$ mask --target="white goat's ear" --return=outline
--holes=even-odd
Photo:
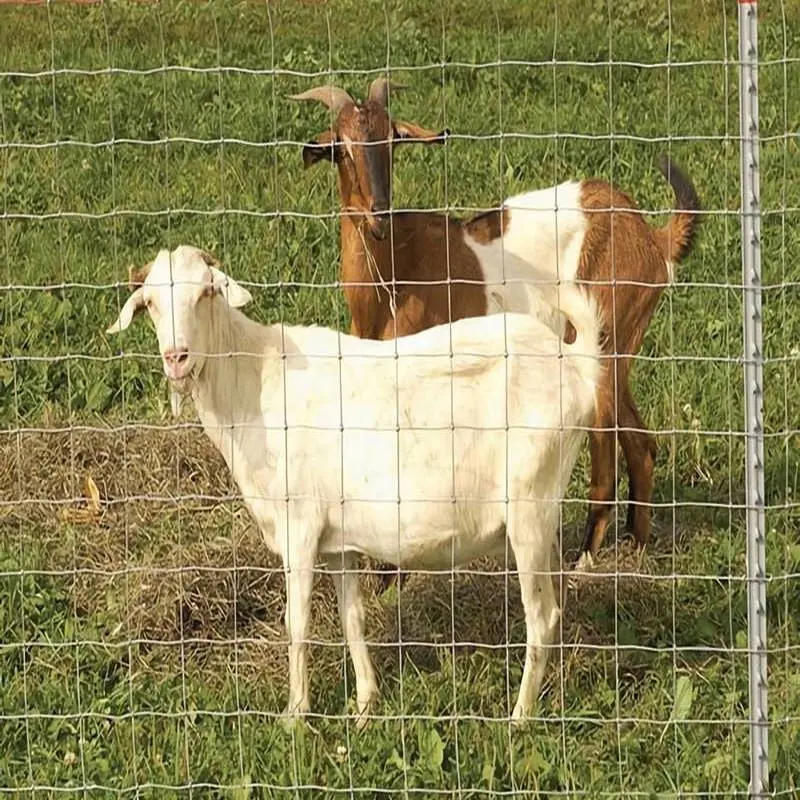
[[[209,268],[212,274],[212,287],[215,292],[219,292],[226,300],[231,307],[238,308],[243,306],[252,301],[252,297],[249,291],[241,286],[219,269],[211,265]]]
[[[130,296],[124,305],[115,323],[106,330],[106,334],[115,334],[127,328],[136,314],[141,311],[144,307],[143,289],[138,287]]]

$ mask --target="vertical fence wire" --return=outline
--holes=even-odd
[[[746,506],[749,682],[750,798],[766,797],[768,790],[768,745],[766,619],[766,554],[765,521],[762,310],[758,89],[757,2],[739,0],[740,104],[740,156],[743,293],[744,374],[746,447],[745,478]]]

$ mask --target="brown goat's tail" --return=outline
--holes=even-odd
[[[698,221],[697,211],[700,210],[700,201],[692,182],[666,155],[661,155],[658,160],[658,168],[670,184],[675,195],[675,211],[666,226],[653,232],[665,260],[674,265],[681,261],[691,250]]]

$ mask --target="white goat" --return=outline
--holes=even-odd
[[[289,717],[309,711],[306,644],[314,566],[321,561],[332,571],[343,628],[354,665],[360,725],[377,697],[377,684],[364,639],[364,616],[357,575],[351,571],[359,553],[406,568],[451,569],[484,555],[504,556],[507,542],[519,572],[527,635],[525,666],[513,718],[527,717],[540,691],[550,643],[559,617],[550,568],[560,505],[587,425],[591,422],[600,370],[599,321],[593,301],[577,287],[564,285],[557,300],[578,334],[568,346],[550,328],[528,315],[508,314],[469,318],[397,340],[364,340],[324,328],[258,324],[236,309],[251,300],[250,294],[222,272],[210,254],[185,246],[161,251],[107,333],[125,330],[138,310],[147,309],[156,329],[164,370],[174,391],[191,394],[204,429],[223,455],[270,548],[282,557],[286,569],[289,648]]]

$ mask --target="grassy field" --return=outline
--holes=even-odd
[[[0,89],[2,220],[0,243],[0,791],[14,795],[302,797],[403,795],[647,797],[732,796],[747,790],[748,762],[741,301],[736,3],[717,0],[556,0],[390,0],[304,2],[0,7]],[[337,287],[338,210],[334,171],[325,165],[303,172],[299,145],[328,124],[323,109],[285,99],[337,71],[336,80],[359,95],[387,62],[409,89],[394,99],[397,116],[454,131],[447,147],[406,149],[395,167],[395,206],[487,208],[516,191],[590,174],[620,183],[648,210],[665,212],[673,198],[654,166],[656,154],[666,148],[694,180],[707,211],[696,246],[658,310],[635,373],[635,394],[650,425],[659,432],[654,544],[640,568],[612,531],[598,575],[570,594],[538,719],[517,731],[507,721],[521,674],[524,627],[516,582],[488,563],[451,581],[415,575],[398,596],[378,596],[368,576],[368,626],[382,687],[381,717],[360,735],[347,715],[352,686],[328,580],[317,582],[311,675],[314,718],[290,735],[275,720],[287,698],[282,575],[248,520],[222,462],[195,426],[173,424],[150,326],[136,324],[116,342],[103,334],[125,297],[126,266],[149,260],[160,247],[192,242],[216,253],[235,278],[255,285],[252,317],[346,327],[347,310]],[[760,8],[766,452],[771,788],[790,797],[800,790],[800,521],[795,503],[800,483],[800,139],[800,2],[787,0]],[[584,512],[588,457],[582,454],[564,509],[563,552],[575,552]],[[77,515],[87,473],[100,492],[100,516],[85,522]]]

